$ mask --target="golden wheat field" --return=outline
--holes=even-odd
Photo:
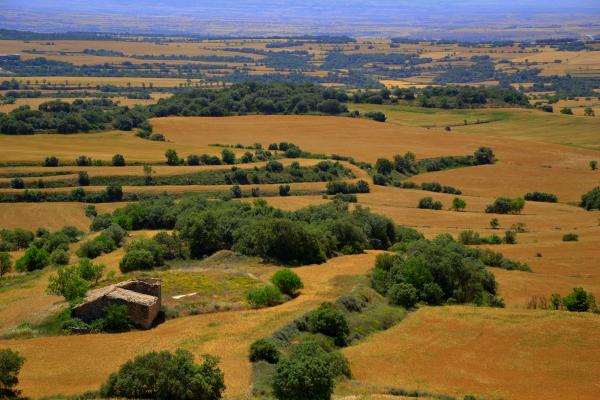
[[[418,116],[390,113],[390,123],[338,117],[302,116],[254,116],[218,118],[174,117],[152,119],[155,131],[163,133],[169,141],[164,143],[145,141],[126,131],[68,135],[0,136],[3,150],[0,161],[40,162],[50,154],[72,162],[80,154],[107,161],[117,152],[130,161],[163,162],[165,149],[174,148],[182,156],[193,153],[219,154],[222,148],[208,145],[216,143],[250,145],[289,141],[312,153],[338,154],[373,163],[379,158],[412,151],[420,158],[471,154],[480,146],[491,146],[499,161],[495,164],[420,174],[410,179],[415,182],[437,182],[459,188],[467,205],[463,213],[449,210],[454,195],[371,185],[371,192],[357,195],[358,205],[389,217],[397,223],[417,228],[429,238],[441,233],[457,234],[470,228],[484,235],[501,234],[515,224],[526,224],[515,245],[492,246],[507,256],[530,265],[533,273],[492,268],[507,309],[476,308],[467,306],[421,307],[397,325],[344,350],[355,377],[340,386],[337,395],[364,393],[365,398],[387,398],[373,395],[393,386],[458,396],[469,394],[495,399],[596,399],[599,376],[596,330],[600,329],[598,315],[526,309],[530,297],[564,293],[579,285],[600,294],[599,211],[588,212],[576,206],[582,194],[599,184],[600,172],[589,169],[588,161],[600,158],[592,133],[585,131],[596,122],[582,117],[568,122],[588,133],[585,148],[551,142],[570,141],[567,124],[550,138],[535,133],[521,136],[507,131],[504,136],[481,131],[485,124],[444,132],[441,127],[429,129],[419,126]],[[28,357],[20,376],[25,395],[35,397],[95,390],[116,368],[131,357],[152,350],[186,348],[198,358],[206,352],[220,356],[226,382],[228,399],[250,399],[251,366],[247,358],[251,342],[265,336],[324,301],[333,300],[353,287],[354,279],[371,271],[377,251],[364,254],[336,257],[326,263],[296,268],[305,285],[300,296],[277,307],[187,316],[170,320],[149,331],[0,340],[0,347],[10,347]],[[12,290],[0,290],[0,335],[24,322],[37,323],[65,305],[60,298],[44,293],[50,270]],[[85,203],[1,203],[0,228],[57,229],[70,224],[87,231],[90,221],[84,214]],[[521,215],[498,215],[499,229],[491,229],[485,207],[500,196],[521,196],[532,190],[556,193],[559,204],[527,202]],[[330,201],[319,194],[283,197],[265,197],[269,204],[287,211]],[[60,166],[52,171],[87,171],[91,176],[142,175],[142,166],[110,167]],[[124,191],[200,191],[229,190],[229,185],[123,187]],[[156,174],[164,176],[231,166],[204,166],[200,167],[155,165]],[[123,248],[97,259],[117,274]],[[44,173],[50,168],[38,166],[0,167],[0,173]],[[441,211],[417,209],[418,200],[426,195],[443,202]],[[292,191],[323,192],[325,182],[291,184]],[[110,212],[124,203],[97,204],[98,212]],[[563,233],[578,232],[579,242],[562,242]],[[345,163],[359,179],[370,179],[365,171]],[[520,110],[501,110],[514,118],[526,119]],[[275,192],[278,185],[251,185]],[[461,118],[447,112],[430,118]],[[318,160],[299,160],[303,166],[314,165]],[[279,267],[262,264],[264,271],[275,271]],[[135,235],[148,236],[156,232],[140,231]],[[45,191],[69,191],[73,188],[58,188]],[[91,192],[105,187],[88,187]],[[1,189],[3,193],[21,189]]]

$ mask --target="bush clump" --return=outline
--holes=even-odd
[[[320,333],[333,338],[336,345],[345,347],[347,335],[349,334],[349,325],[343,313],[332,303],[323,303],[319,308],[308,315],[307,321],[307,325],[310,331],[314,333]]]
[[[122,365],[118,372],[111,374],[106,383],[101,387],[100,393],[103,398],[144,398],[148,399],[213,400],[220,399],[225,388],[223,372],[218,368],[218,358],[211,356],[204,356],[203,364],[195,364],[193,355],[187,350],[179,349],[172,353],[167,351],[153,352],[138,356]]]
[[[372,284],[374,289],[396,303],[411,306],[415,301],[413,287],[416,291],[416,299],[430,304],[439,304],[443,302],[458,303],[473,303],[481,305],[488,305],[497,304],[495,278],[485,267],[478,249],[470,249],[460,243],[455,241],[448,235],[441,235],[430,241],[423,239],[407,243],[398,255],[382,254],[377,257],[374,271],[371,277]]]
[[[528,201],[547,202],[554,203],[558,202],[558,199],[556,195],[550,193],[542,192],[530,192],[525,194],[524,198],[527,202]]]
[[[300,344],[294,348],[291,354],[279,363],[273,379],[273,393],[278,400],[303,400],[307,399],[316,400],[329,400],[333,392],[335,386],[333,369],[326,352],[318,345],[312,342],[306,342]]]
[[[304,287],[301,279],[296,273],[289,269],[283,269],[278,271],[272,276],[271,281],[282,293],[291,296],[295,296],[298,290]]]
[[[563,234],[562,241],[567,242],[577,241],[579,240],[579,236],[577,234],[573,233],[568,233],[564,235]]]
[[[263,307],[276,305],[282,303],[282,295],[279,289],[277,287],[266,285],[261,287],[250,289],[246,294],[246,298],[248,302],[252,305],[256,307]]]
[[[418,208],[423,209],[440,210],[444,207],[441,201],[435,201],[430,197],[421,198],[418,204]]]
[[[260,339],[254,342],[253,342],[250,348],[250,353],[249,358],[251,362],[265,361],[271,364],[277,364],[281,356],[280,352],[276,345],[272,340],[266,339]]]
[[[600,185],[587,193],[583,195],[580,203],[580,206],[584,208],[589,211],[594,210],[600,209]]]
[[[493,203],[487,206],[485,210],[486,213],[507,214],[520,214],[525,205],[525,200],[521,198],[510,199],[508,198],[501,197],[496,199]]]

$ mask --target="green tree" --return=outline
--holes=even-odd
[[[119,185],[111,184],[107,186],[105,194],[108,201],[115,202],[121,201],[123,198],[123,191],[121,186]]]
[[[589,162],[589,164],[590,168],[594,171],[597,170],[598,164],[599,163],[595,160],[593,160]]]
[[[490,221],[490,225],[492,229],[498,229],[498,228],[500,224],[498,219],[496,218],[492,218]]]
[[[462,211],[464,210],[466,206],[466,202],[462,199],[457,197],[455,197],[452,202],[452,209],[456,211]]]
[[[304,287],[301,279],[296,273],[291,270],[286,268],[278,271],[272,276],[271,281],[281,292],[290,296],[294,296],[298,290]]]
[[[222,159],[222,161],[226,164],[230,164],[230,165],[235,163],[235,153],[232,151],[228,149],[223,149],[221,153]]]
[[[493,164],[495,161],[495,156],[492,149],[488,147],[481,147],[474,153],[474,157],[478,165]]]
[[[111,374],[107,382],[101,387],[100,394],[106,398],[139,398],[163,400],[177,399],[182,400],[220,400],[225,387],[223,374],[218,367],[218,358],[205,354],[202,364],[195,364],[193,355],[188,350],[178,349],[174,354],[167,351],[153,352],[138,356],[122,365],[118,372]]]
[[[124,156],[120,154],[115,154],[112,158],[112,165],[115,166],[125,166],[126,164],[126,162]]]
[[[349,325],[343,313],[332,303],[323,303],[318,309],[310,313],[307,319],[307,324],[311,332],[320,333],[333,338],[335,342],[338,346],[342,346],[346,344],[346,338],[349,333]]]
[[[273,364],[278,364],[280,357],[280,352],[276,345],[272,340],[266,339],[259,339],[252,343],[250,350],[249,358],[251,362],[264,361]]]
[[[42,269],[49,264],[49,255],[46,251],[35,246],[32,246],[27,249],[22,257],[18,259],[15,265],[17,271],[22,272],[30,272],[35,270]]]
[[[78,184],[81,186],[89,186],[90,184],[90,179],[88,173],[85,171],[80,171],[78,174]]]
[[[174,149],[167,149],[165,153],[166,161],[168,165],[178,165],[180,161],[179,157],[177,153]]]
[[[84,298],[90,287],[90,283],[81,277],[79,269],[75,266],[71,267],[58,268],[56,275],[52,275],[48,278],[49,284],[46,291],[50,294],[64,297],[68,302],[76,302]]]
[[[152,183],[154,172],[152,166],[148,165],[144,165],[143,168],[144,177],[144,181],[145,185],[149,185]]]
[[[563,303],[565,307],[568,311],[583,312],[596,308],[595,298],[592,294],[587,292],[581,287],[578,287],[573,289],[571,293],[563,298]]]
[[[127,305],[121,304],[114,304],[108,306],[104,308],[104,315],[103,330],[114,333],[126,332],[129,331],[129,311]]]
[[[594,117],[595,115],[594,109],[590,107],[585,107],[584,111],[584,115],[587,116]]]
[[[305,342],[295,347],[290,355],[279,363],[273,379],[272,387],[275,397],[279,400],[330,400],[333,392],[335,384],[331,365],[327,358],[327,354],[321,347],[314,343],[310,342]]]
[[[231,187],[231,191],[234,198],[242,198],[243,196],[242,190],[241,189],[239,185],[235,185]]]
[[[4,400],[19,399],[21,398],[21,391],[17,387],[19,381],[18,376],[21,368],[25,362],[25,358],[18,353],[7,348],[3,349],[0,349],[0,399]]]
[[[6,274],[10,272],[12,268],[12,263],[10,255],[6,252],[0,252],[0,278],[1,278]]]
[[[394,169],[394,165],[393,162],[388,159],[382,158],[381,158],[376,161],[375,168],[378,174],[389,175],[392,171]]]
[[[390,301],[394,304],[402,306],[406,308],[412,308],[416,304],[418,299],[417,292],[416,288],[412,284],[406,283],[400,283],[392,286],[389,291],[388,294]]]

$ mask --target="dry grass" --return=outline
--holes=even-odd
[[[336,298],[344,288],[335,286],[339,277],[364,275],[373,264],[375,253],[362,255],[334,258],[324,265],[303,267],[296,270],[306,284],[301,296],[281,306],[267,309],[202,315],[171,320],[150,331],[141,331],[122,334],[103,334],[76,336],[45,337],[26,340],[13,340],[9,342],[0,342],[2,348],[7,346],[22,353],[28,360],[21,372],[20,381],[25,395],[35,397],[56,393],[71,394],[97,389],[102,382],[125,361],[138,354],[153,350],[182,347],[192,351],[197,357],[207,352],[221,357],[221,367],[225,374],[228,397],[248,394],[251,378],[250,364],[247,357],[250,344],[258,338],[264,336],[324,301]]]
[[[598,394],[597,382],[600,378],[598,366],[600,340],[597,335],[586,333],[600,330],[600,320],[596,315],[561,312],[525,311],[463,307],[427,307],[412,314],[400,324],[387,331],[372,336],[363,343],[343,350],[349,359],[354,376],[362,382],[424,390],[455,395],[474,394],[487,398],[540,399],[596,399]]]
[[[82,230],[88,230],[90,221],[84,214],[85,203],[60,203],[0,203],[0,228],[13,229],[17,227],[29,230],[34,231],[38,228],[45,228],[51,231],[62,229],[65,226],[74,226]],[[102,204],[97,204],[96,207],[99,213],[110,212],[115,209],[124,205],[124,203],[106,203]]]

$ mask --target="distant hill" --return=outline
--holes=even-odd
[[[417,2],[390,0],[332,0],[326,1],[308,0],[301,2],[286,0],[224,0],[219,2],[172,0],[145,0],[92,2],[69,0],[8,0],[3,2],[3,14],[0,18],[0,28],[25,29],[40,31],[87,31],[161,33],[180,33],[214,35],[270,35],[279,34],[330,33],[366,36],[399,36],[426,38],[474,40],[478,38],[491,39],[512,39],[596,35],[600,33],[600,2],[592,0],[567,0],[560,2],[545,0],[509,0],[501,2],[489,0],[471,0],[450,2],[441,0],[425,0]]]

